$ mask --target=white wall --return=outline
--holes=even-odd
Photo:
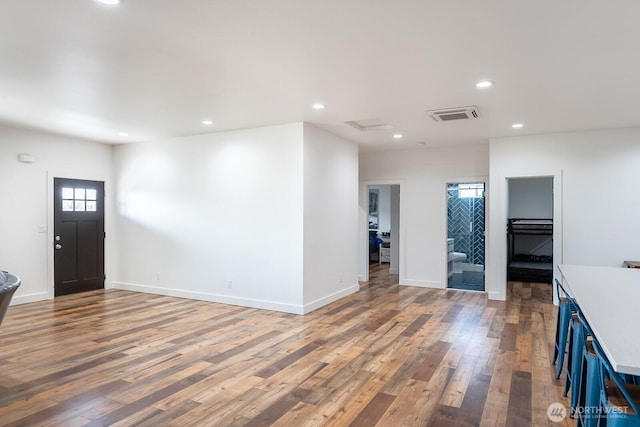
[[[640,246],[637,241],[640,234],[640,223],[637,219],[637,213],[640,208],[637,186],[640,161],[640,128],[621,129],[494,139],[490,141],[491,192],[491,242],[488,257],[492,263],[487,269],[488,281],[501,287],[497,291],[504,295],[506,283],[505,273],[506,253],[506,241],[504,237],[508,205],[506,179],[512,177],[554,176],[554,234],[559,233],[560,239],[554,238],[554,262],[559,263],[596,265],[603,266],[621,266],[624,259],[640,259]]]
[[[509,218],[540,218],[544,219],[553,218],[553,178],[515,178],[508,180],[508,206]]]
[[[0,126],[0,192],[2,199],[0,213],[0,268],[20,276],[22,283],[11,303],[17,304],[53,298],[53,177],[61,177],[105,181],[105,229],[107,236],[105,243],[105,272],[108,278],[104,286],[108,287],[112,276],[114,239],[113,204],[112,146],[98,143],[29,130]],[[30,164],[18,162],[19,153],[28,153],[35,157],[35,162]]]
[[[308,312],[359,289],[357,273],[358,251],[358,148],[356,144],[342,139],[306,123],[304,129],[304,310]]]
[[[370,181],[393,181],[402,182],[400,208],[401,233],[400,240],[400,284],[441,288],[446,287],[446,179],[477,179],[488,175],[488,144],[452,148],[421,149],[381,152],[366,152],[360,154],[360,180],[363,186]],[[366,277],[367,264],[360,262],[360,275]],[[365,200],[361,197],[361,211]]]
[[[357,290],[357,227],[358,161],[357,146],[313,127],[298,123],[286,125],[180,138],[150,143],[113,146],[10,127],[0,127],[0,186],[5,206],[0,213],[0,268],[18,274],[24,281],[12,303],[36,301],[53,297],[53,176],[106,181],[105,225],[107,236],[105,251],[106,286],[194,298],[299,313],[311,310]],[[20,152],[35,155],[34,164],[18,163]]]
[[[164,141],[118,146],[115,151],[118,203],[117,211],[120,242],[118,253],[119,267],[116,287],[291,312],[301,312],[303,296],[303,124],[293,124],[177,138]]]
[[[115,286],[126,289],[193,298],[296,313],[305,313],[357,290],[357,177],[358,163],[357,146],[309,125],[292,124],[179,138],[151,143],[119,146],[115,151],[118,203],[117,211],[120,242],[118,254],[119,270]]]

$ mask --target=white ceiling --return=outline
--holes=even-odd
[[[121,143],[301,121],[309,122],[360,144],[363,150],[416,147],[419,141],[431,146],[485,143],[492,137],[617,127],[640,126],[640,2],[635,0],[438,0],[124,0],[120,6],[104,6],[93,0],[1,0],[0,5],[0,121],[104,142]],[[426,110],[471,105],[479,106],[480,119],[439,123],[427,116]],[[378,119],[393,126],[394,130],[362,132],[346,125],[344,121]],[[492,88],[480,90],[474,84],[482,78],[496,82]],[[310,108],[317,101],[328,106],[320,112]],[[396,131],[405,135],[399,143],[391,137]],[[522,130],[511,129],[513,122],[524,122]],[[200,123],[206,117],[214,121],[211,127]]]

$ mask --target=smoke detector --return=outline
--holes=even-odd
[[[457,120],[466,119],[474,119],[479,117],[479,112],[477,106],[467,106],[463,107],[460,107],[436,110],[426,111],[432,119],[438,122]]]

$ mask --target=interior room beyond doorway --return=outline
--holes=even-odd
[[[552,283],[554,258],[553,247],[554,218],[553,199],[553,177],[532,177],[528,178],[511,178],[507,180],[508,186],[507,262],[507,280],[511,282],[527,282]]]
[[[447,183],[447,288],[480,291],[485,291],[485,182],[480,182]]]
[[[387,264],[389,269],[389,274],[399,274],[399,215],[400,193],[400,185],[370,185],[368,188],[369,200],[369,217],[368,221],[369,245],[369,251],[368,260],[370,266],[383,264]]]

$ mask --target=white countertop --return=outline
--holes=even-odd
[[[570,265],[562,264],[559,269],[563,277],[563,285],[575,300],[612,366],[617,372],[635,375],[640,375],[640,269]]]

